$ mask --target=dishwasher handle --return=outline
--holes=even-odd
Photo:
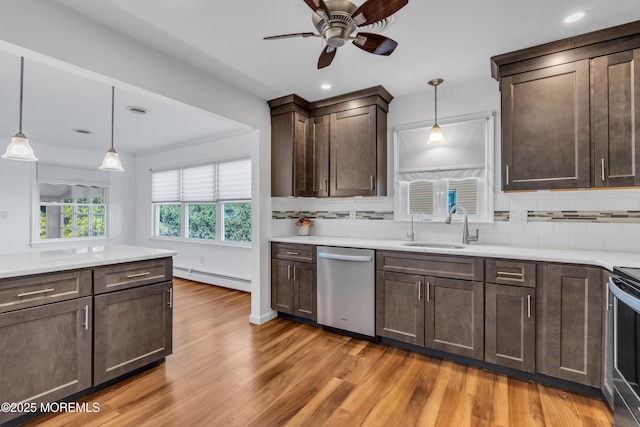
[[[338,254],[334,254],[322,252],[318,252],[318,257],[333,260],[347,261],[354,262],[372,262],[372,256],[348,255]]]

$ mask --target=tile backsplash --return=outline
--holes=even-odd
[[[547,191],[515,193],[496,193],[494,201],[494,223],[470,223],[470,230],[479,229],[480,243],[561,249],[579,249],[638,252],[640,257],[640,189],[621,190]],[[393,196],[385,197],[325,199],[301,198],[272,198],[272,236],[278,237],[296,234],[295,221],[301,216],[314,218],[311,235],[341,236],[362,238],[406,240],[412,226],[409,221],[393,221]],[[461,241],[462,224],[456,223],[448,225],[441,222],[415,221],[414,226],[415,240]]]

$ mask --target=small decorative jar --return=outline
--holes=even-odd
[[[298,235],[303,236],[308,236],[309,234],[310,228],[313,224],[312,220],[304,217],[300,217],[296,223],[296,225],[298,228]]]

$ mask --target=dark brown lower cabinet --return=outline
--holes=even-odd
[[[424,280],[424,276],[377,271],[376,286],[376,334],[380,336],[417,345],[424,346],[425,328]]]
[[[436,349],[477,359],[483,359],[484,349],[484,282],[477,282],[444,278],[425,277],[426,293],[425,346]]]
[[[528,372],[535,372],[535,289],[525,287],[502,285],[491,283],[485,284],[485,361],[503,366]]]
[[[15,402],[36,403],[53,402],[91,387],[92,297],[76,299],[0,314],[0,398],[0,402]],[[0,411],[0,424],[24,414],[21,413]]]
[[[549,264],[545,289],[545,305],[544,334],[546,338],[546,370],[548,375],[586,385],[601,388],[602,351],[602,307],[603,287],[601,269],[591,267],[556,264]]]
[[[272,259],[272,279],[271,283],[272,291],[271,295],[272,303],[272,308],[277,311],[313,320],[317,320],[317,294],[316,263],[311,263],[277,259]]]
[[[93,384],[97,385],[163,358],[172,353],[172,316],[173,294],[172,282],[165,282],[94,296],[95,317],[93,357],[94,361]]]

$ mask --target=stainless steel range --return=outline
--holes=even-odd
[[[634,268],[615,267],[609,282],[613,305],[613,337],[614,355],[613,359],[614,367],[613,373],[614,381],[614,425],[622,427],[635,427],[640,426],[640,269]]]

